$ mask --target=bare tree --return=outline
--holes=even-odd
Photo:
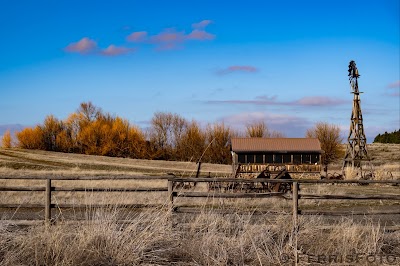
[[[59,151],[57,144],[57,137],[63,130],[63,123],[56,118],[52,115],[50,115],[46,117],[42,126],[40,126],[42,130],[43,138],[43,142],[45,149],[45,150],[54,151]]]
[[[267,137],[268,133],[268,129],[266,124],[264,121],[260,121],[258,122],[250,123],[246,125],[246,135],[247,137],[256,138],[260,138]]]
[[[268,127],[264,121],[260,121],[256,122],[250,123],[246,125],[246,136],[252,138],[257,138],[255,137],[262,138],[280,138],[284,137],[284,134],[280,132],[276,131],[269,131]]]
[[[155,158],[164,159],[175,159],[176,154],[176,150],[178,143],[182,137],[187,127],[188,123],[186,120],[177,114],[158,112],[154,114],[154,115],[151,121],[150,137],[150,141],[154,147],[158,154]]]
[[[321,147],[324,152],[322,156],[322,163],[326,165],[341,157],[343,153],[343,151],[340,144],[341,144],[343,139],[340,135],[340,130],[339,126],[323,122],[319,122],[312,128],[307,130],[306,135],[307,138],[316,138],[321,142]]]
[[[207,162],[227,164],[231,163],[230,145],[230,141],[233,134],[233,131],[228,127],[223,124],[225,123],[216,123],[212,125],[208,125],[205,133],[206,137],[206,149],[204,159]]]
[[[92,102],[88,101],[90,102],[84,102],[80,104],[80,106],[77,111],[78,114],[82,114],[85,120],[89,122],[90,122],[96,119],[102,112],[101,108],[99,108],[92,104]]]

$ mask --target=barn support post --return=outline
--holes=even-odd
[[[292,194],[293,202],[293,239],[292,237],[293,242],[294,254],[295,265],[298,265],[298,248],[297,244],[298,236],[297,237],[298,231],[298,185],[299,187],[298,182],[293,182],[293,196]]]
[[[172,212],[174,207],[173,205],[173,202],[174,198],[173,191],[174,181],[170,179],[168,181],[168,197],[169,207]]]
[[[50,224],[51,216],[51,179],[50,177],[46,179],[45,199],[45,222],[48,226]]]

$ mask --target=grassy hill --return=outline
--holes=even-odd
[[[184,162],[153,160],[144,160],[121,158],[64,153],[35,150],[11,149],[0,149],[0,175],[102,175],[108,174],[117,175],[166,175],[170,173],[177,175],[184,175],[188,176],[196,174],[197,166],[195,162]],[[231,171],[231,165],[226,165],[210,164],[204,163],[201,169],[202,175],[220,176],[229,174]]]
[[[145,160],[99,156],[53,152],[37,150],[9,149],[4,149],[0,148],[0,175],[87,175],[165,175],[172,173],[179,175],[192,176],[196,174],[197,166],[195,162],[184,162],[153,160]],[[390,168],[391,171],[400,172],[400,144],[383,144],[375,143],[368,145],[368,151],[372,162],[375,167]],[[210,164],[204,163],[201,169],[202,175],[221,176],[225,176],[231,173],[231,165]],[[330,167],[336,171],[340,169],[342,164],[340,160]]]

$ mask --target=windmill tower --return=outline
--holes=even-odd
[[[343,164],[343,173],[347,167],[357,168],[360,172],[361,176],[363,176],[362,173],[364,162],[370,165],[370,161],[367,150],[365,133],[364,132],[363,120],[360,102],[360,93],[358,87],[358,82],[359,74],[358,70],[354,61],[350,61],[349,66],[348,73],[351,89],[354,96],[353,100],[353,104],[351,117],[350,130],[347,140],[348,142],[344,159]]]

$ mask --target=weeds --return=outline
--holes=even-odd
[[[204,208],[201,214],[183,219],[161,209],[153,209],[140,213],[125,215],[124,219],[130,219],[126,225],[118,222],[121,213],[114,207],[88,210],[86,222],[61,222],[49,227],[42,225],[21,229],[13,228],[3,224],[0,228],[0,265],[168,265],[172,264],[179,265],[285,265],[282,259],[283,254],[293,263],[293,235],[290,216],[278,215],[272,219],[271,215],[254,215],[250,212],[246,214],[233,213],[226,215],[216,214]],[[385,233],[379,225],[374,225],[372,221],[356,222],[351,218],[342,218],[338,224],[323,229],[324,221],[321,216],[301,217],[298,235],[298,245],[300,254],[338,254],[342,256],[355,253],[360,254],[400,254],[400,233]],[[175,219],[180,219],[178,223],[171,223]]]

